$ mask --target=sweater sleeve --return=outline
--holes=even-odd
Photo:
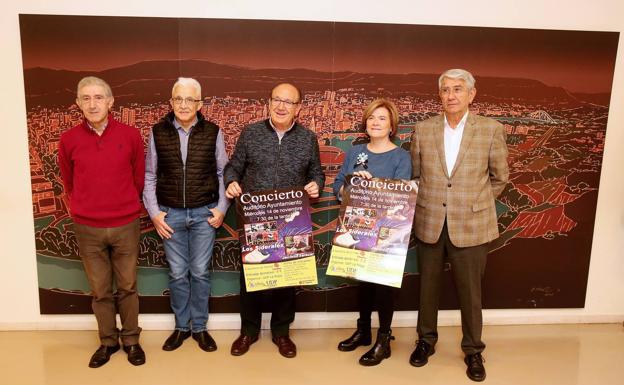
[[[399,179],[410,180],[412,177],[412,162],[410,156],[410,154],[406,151],[401,150],[399,153],[399,160],[396,168],[394,174],[394,179]]]
[[[145,162],[143,141],[137,129],[134,136],[133,163],[133,176],[134,182],[138,195],[137,199],[141,199],[142,194],[144,186],[145,170]]]
[[[71,160],[71,156],[68,152],[67,148],[66,139],[62,136],[59,142],[58,155],[58,163],[62,179],[64,190],[68,197],[72,197],[71,196],[73,189],[73,164]]]
[[[312,155],[308,169],[308,181],[314,181],[318,184],[319,192],[322,192],[324,185],[325,180],[325,176],[321,166],[319,145],[315,134],[312,137]]]
[[[240,184],[244,173],[247,157],[246,140],[248,129],[245,128],[240,135],[231,158],[225,167],[223,173],[224,185],[226,189],[229,184],[235,181]]]

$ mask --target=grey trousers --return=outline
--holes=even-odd
[[[461,347],[465,354],[473,354],[481,352],[485,349],[485,345],[481,339],[482,335],[482,317],[481,284],[485,269],[488,250],[488,244],[460,248],[453,245],[449,238],[446,222],[437,243],[433,244],[418,242],[418,264],[420,276],[420,303],[418,315],[417,332],[420,339],[434,346],[438,340],[437,324],[441,278],[445,261],[450,263],[460,307],[463,337]]]

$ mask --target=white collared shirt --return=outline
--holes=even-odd
[[[448,174],[450,176],[455,165],[459,152],[464,129],[468,114],[468,110],[458,124],[456,128],[451,128],[447,120],[446,115],[444,117],[444,142],[445,158]]]

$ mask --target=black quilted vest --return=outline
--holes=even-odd
[[[179,135],[177,130],[173,124],[174,115],[171,111],[153,127],[153,135],[158,158],[156,195],[159,203],[169,207],[178,208],[191,208],[203,206],[218,201],[218,183],[215,150],[216,150],[216,141],[219,130],[218,126],[204,118],[202,114],[198,113],[198,121],[192,129],[189,139],[186,166],[182,163]]]

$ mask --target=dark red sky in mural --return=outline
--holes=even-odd
[[[352,71],[368,73],[438,73],[453,67],[467,68],[479,76],[521,77],[539,80],[550,86],[561,86],[573,92],[610,92],[619,33],[609,32],[553,31],[521,29],[504,29],[410,25],[286,21],[111,17],[87,17],[36,15],[22,15],[22,40],[23,68],[42,67],[72,70],[101,70],[149,60],[199,59],[254,68],[305,68],[323,71]]]

